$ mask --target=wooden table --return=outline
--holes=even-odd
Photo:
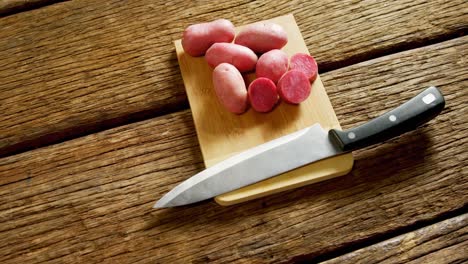
[[[465,0],[443,1],[258,1],[228,0],[214,4],[210,1],[119,1],[75,0],[71,1],[1,0],[0,5],[0,163],[0,263],[280,263],[284,262],[367,263],[460,263],[468,260],[468,139],[468,80],[467,52],[468,4]],[[239,25],[283,15],[293,13],[309,48],[318,61],[322,80],[343,128],[348,128],[377,116],[431,85],[439,86],[446,98],[446,108],[439,117],[415,131],[374,147],[355,152],[354,170],[346,176],[231,207],[221,207],[212,201],[175,209],[155,210],[151,208],[155,200],[171,188],[204,167],[172,41],[180,38],[182,30],[190,24],[224,17]]]

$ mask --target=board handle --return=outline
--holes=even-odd
[[[338,147],[344,151],[351,151],[366,147],[386,140],[414,129],[430,120],[439,114],[443,109],[445,105],[445,101],[441,92],[435,86],[431,86],[405,103],[394,109],[372,120],[357,127],[342,131],[341,130],[331,129],[329,133],[330,138]]]

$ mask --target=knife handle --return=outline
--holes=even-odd
[[[329,133],[330,138],[338,147],[344,151],[351,151],[366,147],[384,141],[414,129],[430,120],[439,114],[443,109],[445,105],[445,100],[438,88],[431,86],[405,103],[394,109],[372,120],[357,127],[342,131],[341,130],[331,129]]]

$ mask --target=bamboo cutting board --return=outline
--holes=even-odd
[[[224,109],[217,99],[212,83],[212,70],[203,57],[192,57],[184,52],[179,39],[175,43],[178,60],[193,116],[199,142],[205,165],[209,167],[235,154],[255,146],[312,125],[318,122],[326,129],[335,128],[341,128],[319,76],[312,85],[312,92],[308,99],[299,105],[292,105],[282,102],[270,113],[258,113],[251,109],[240,115],[233,114]],[[346,174],[351,170],[353,163],[353,158],[351,154],[345,154],[314,163],[260,182],[219,196],[214,199],[221,205],[229,205],[238,203],[335,177]],[[284,27],[288,35],[288,44],[282,49],[290,56],[298,52],[309,53],[293,15],[286,15],[269,20]],[[237,30],[243,28],[238,26]],[[310,148],[314,146],[303,146]]]

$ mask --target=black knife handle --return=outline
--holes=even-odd
[[[433,86],[428,88],[405,103],[394,109],[372,120],[357,127],[342,131],[333,129],[328,132],[331,139],[338,147],[344,151],[351,151],[369,146],[373,144],[381,142],[414,129],[430,120],[439,114],[443,109],[445,105],[445,100],[438,88]]]

